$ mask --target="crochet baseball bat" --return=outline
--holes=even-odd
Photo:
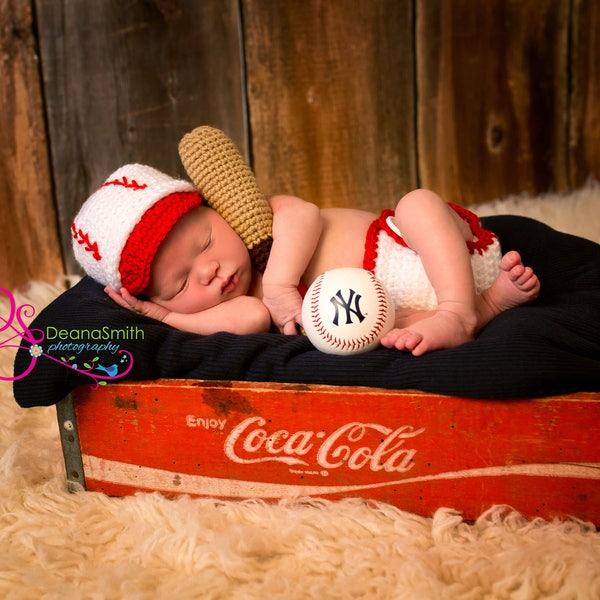
[[[265,197],[259,189],[253,173],[232,141],[223,131],[209,126],[200,126],[183,136],[179,144],[179,155],[188,175],[205,202],[219,213],[237,233],[248,248],[252,262],[259,271],[264,272],[272,243],[272,211]]]

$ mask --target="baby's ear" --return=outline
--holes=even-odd
[[[179,144],[179,155],[188,175],[205,202],[222,216],[240,237],[248,249],[254,266],[260,271],[264,273],[272,243],[272,229],[273,217],[271,208],[258,186],[253,173],[232,141],[223,131],[209,126],[200,126],[183,136]]]

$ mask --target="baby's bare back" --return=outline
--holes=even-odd
[[[302,279],[303,283],[307,286],[319,275],[325,271],[342,267],[362,267],[366,234],[369,226],[378,216],[373,213],[354,209],[340,208],[328,208],[321,211],[323,222],[323,229],[318,245],[311,261]]]

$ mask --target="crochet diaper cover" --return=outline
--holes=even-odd
[[[411,308],[423,310],[431,310],[437,308],[437,299],[418,254],[409,248],[400,233],[393,220],[394,210],[386,209],[371,225],[367,233],[363,263],[363,268],[372,271],[393,297],[396,308]],[[496,278],[500,270],[501,251],[499,241],[493,232],[482,228],[478,216],[463,207],[449,203],[450,207],[469,225],[473,234],[473,241],[465,242],[470,253],[477,294],[490,287]]]

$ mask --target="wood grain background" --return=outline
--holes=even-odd
[[[447,199],[467,205],[521,192],[533,194],[578,188],[592,175],[600,179],[600,5],[593,0],[309,0],[0,0],[0,215],[0,286],[11,289],[33,279],[52,281],[62,272],[79,272],[70,252],[69,225],[80,204],[113,170],[128,162],[144,162],[174,175],[185,176],[176,147],[181,135],[202,123],[226,130],[251,164],[265,193],[291,192],[323,206],[347,205],[374,210],[393,205],[402,194],[418,185],[433,189]]]

